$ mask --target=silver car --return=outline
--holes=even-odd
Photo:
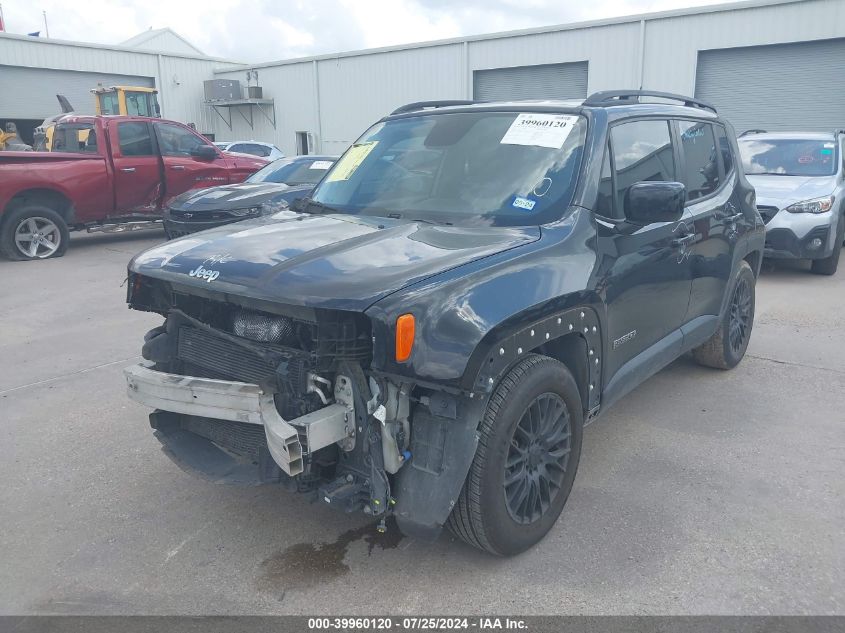
[[[755,188],[758,209],[766,224],[765,256],[772,258],[811,259],[813,273],[831,275],[836,273],[845,232],[845,130],[828,133],[790,132],[768,133],[756,130],[744,133],[738,140],[744,169],[748,179]]]
[[[271,161],[286,157],[283,151],[273,144],[256,141],[225,141],[213,143],[223,151],[254,155],[266,158]]]

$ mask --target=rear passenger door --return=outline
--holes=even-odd
[[[137,213],[146,214],[157,214],[162,193],[162,180],[160,159],[154,148],[149,124],[145,121],[126,121],[117,123],[116,128],[117,133],[111,135],[111,146],[114,169],[114,184],[116,211],[117,216]]]
[[[611,127],[609,153],[613,160],[605,161],[596,211],[611,221],[598,221],[598,247],[601,257],[601,278],[598,285],[604,289],[607,313],[608,348],[605,352],[605,385],[617,374],[617,384],[638,383],[637,371],[672,359],[680,353],[682,339],[679,330],[687,310],[690,293],[690,280],[687,266],[681,259],[680,248],[676,240],[687,232],[686,221],[659,222],[632,229],[619,224],[624,220],[625,197],[629,186],[642,181],[677,181],[677,154],[672,139],[670,122],[664,118],[621,122]]]
[[[735,188],[731,185],[736,179],[731,150],[723,127],[708,121],[676,120],[676,128],[680,150],[681,178],[687,189],[687,210],[691,218],[695,239],[688,247],[688,264],[692,281],[689,307],[684,320],[693,328],[720,313],[723,298],[730,280],[733,251],[743,225],[739,202],[730,199]]]

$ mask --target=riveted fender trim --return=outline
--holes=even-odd
[[[588,307],[575,307],[550,316],[517,330],[490,347],[481,365],[473,384],[473,390],[489,393],[505,373],[519,358],[544,344],[571,334],[576,334],[584,338],[587,344],[589,375],[589,383],[587,387],[588,399],[584,407],[591,410],[600,404],[601,371],[603,359],[603,350],[599,318],[595,311]]]

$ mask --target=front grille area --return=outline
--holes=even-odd
[[[780,210],[776,207],[770,206],[757,206],[758,210],[765,224],[768,224],[778,212]]]
[[[179,330],[177,353],[179,360],[212,372],[214,376],[205,376],[259,384],[274,379],[275,367],[269,362],[250,350],[225,339],[189,326],[182,326]]]
[[[205,438],[234,454],[249,459],[254,462],[258,463],[260,447],[266,446],[266,438],[263,426],[254,424],[205,418],[194,416],[183,416],[181,426],[185,430]]]

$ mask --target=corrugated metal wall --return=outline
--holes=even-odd
[[[0,35],[0,64],[155,77],[165,116],[197,125],[201,131],[212,131],[221,139],[254,139],[274,142],[288,153],[294,153],[296,131],[310,132],[316,140],[316,151],[340,152],[370,124],[400,104],[417,100],[472,98],[473,72],[499,68],[587,61],[589,68],[587,92],[616,88],[646,88],[691,94],[695,91],[698,51],[845,37],[845,0],[757,0],[750,2],[721,5],[623,19],[442,42],[251,66],[238,66],[208,59],[79,45]],[[245,71],[256,67],[266,96],[275,98],[276,129],[256,114],[253,130],[233,110],[231,131],[203,102],[202,81],[215,76],[245,80]]]
[[[714,103],[722,115],[728,118],[740,133],[746,129],[828,131],[845,128],[845,78],[842,73],[845,62],[845,38],[839,39],[699,52],[696,88],[696,96]]]
[[[554,99],[584,99],[587,95],[588,73],[588,62],[569,62],[561,64],[536,65],[497,69],[475,70],[473,74],[473,99],[481,101],[499,101],[517,98],[529,100]]]
[[[42,69],[57,71],[91,72],[96,74],[151,78],[160,92],[159,99],[163,112],[163,116],[184,122],[194,122],[200,131],[215,132],[210,113],[202,103],[203,94],[202,80],[213,76],[214,69],[235,65],[213,59],[124,49],[0,34],[0,91],[13,90],[15,85],[10,67]],[[48,114],[58,113],[58,106],[53,95],[52,100],[55,106]],[[1,109],[0,117],[13,118]],[[38,118],[43,115],[39,114],[18,118]],[[82,111],[84,103],[72,103]]]
[[[99,85],[105,86],[124,85],[154,87],[154,77],[130,76],[122,75],[23,67],[0,66],[0,76],[2,80],[0,91],[0,111],[3,117],[19,119],[44,119],[60,112],[60,108],[56,95],[61,94],[67,97],[76,112],[80,114],[95,114],[94,96],[89,91]]]
[[[295,152],[294,131],[307,131],[316,135],[318,151],[339,152],[371,124],[399,104],[418,100],[473,98],[473,73],[491,69],[587,61],[588,65],[587,93],[605,89],[642,87],[693,95],[699,50],[845,37],[845,0],[804,0],[798,1],[750,2],[696,9],[694,13],[677,12],[630,20],[591,24],[577,28],[565,27],[545,32],[514,33],[384,51],[358,53],[258,68],[265,95],[275,97],[279,123],[276,130],[256,127],[254,134],[237,122],[230,133],[217,121],[216,129],[221,137],[273,140],[288,153]],[[294,84],[276,82],[281,68],[300,68],[302,76]],[[216,76],[242,78],[246,66]],[[281,105],[286,95],[296,95],[296,106]],[[319,120],[308,119],[307,113],[313,113],[319,100]]]

